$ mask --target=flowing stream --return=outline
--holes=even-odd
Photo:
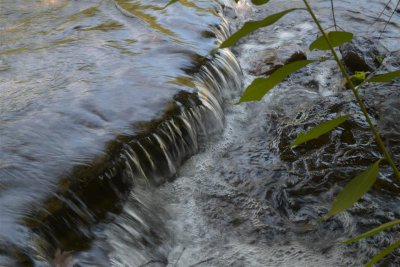
[[[286,149],[290,138],[314,120],[330,118],[334,113],[359,112],[349,93],[341,89],[341,78],[332,63],[322,62],[315,69],[307,68],[282,84],[269,96],[257,103],[234,105],[244,88],[256,77],[253,70],[260,60],[280,51],[292,51],[294,45],[304,47],[315,38],[317,31],[305,12],[288,16],[277,24],[250,36],[231,49],[216,49],[230,33],[250,18],[259,19],[289,7],[300,5],[302,1],[273,1],[266,7],[255,8],[247,1],[181,1],[165,8],[166,0],[0,0],[0,266],[78,267],[99,266],[359,266],[378,251],[396,239],[396,231],[381,234],[371,241],[349,246],[338,245],[337,242],[391,219],[400,218],[399,199],[400,186],[392,181],[388,168],[384,169],[378,186],[350,212],[346,212],[323,224],[315,221],[326,212],[333,197],[348,178],[370,163],[379,154],[360,116],[329,137],[295,151]],[[364,6],[357,1],[347,0],[336,3],[336,18],[340,27],[376,39],[396,4],[377,1]],[[400,114],[398,86],[396,82],[382,89],[376,88],[364,95],[399,161],[400,150],[397,118]],[[381,38],[381,42],[390,53],[398,48],[400,18],[396,12]],[[319,0],[314,4],[325,25],[331,25],[330,1]],[[400,66],[395,53],[384,61],[384,67]],[[399,261],[394,253],[382,266],[398,266]],[[384,9],[381,19],[375,20]]]

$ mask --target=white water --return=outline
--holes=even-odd
[[[267,123],[261,123],[264,112],[257,116],[243,105],[239,106],[230,106],[227,114],[225,131],[219,140],[208,145],[202,153],[194,156],[182,167],[176,180],[172,183],[164,185],[160,190],[169,219],[166,224],[174,239],[174,244],[169,260],[170,266],[261,266],[309,267],[328,266],[348,266],[343,258],[339,258],[341,248],[335,248],[324,255],[319,251],[296,241],[274,240],[256,231],[261,229],[280,228],[276,225],[267,225],[262,222],[262,217],[270,212],[272,207],[264,203],[260,203],[256,196],[247,195],[247,192],[236,187],[221,176],[221,169],[230,170],[236,175],[240,175],[232,164],[237,163],[224,160],[227,154],[236,152],[231,149],[246,146],[250,149],[256,149],[250,142],[253,132],[268,126]],[[278,168],[277,158],[272,157],[266,163],[265,168]],[[235,226],[234,219],[243,220],[244,224]],[[262,111],[264,103],[259,103],[257,111]]]

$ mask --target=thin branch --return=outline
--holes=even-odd
[[[396,12],[396,11],[398,8],[400,4],[400,0],[397,3],[396,7],[394,9],[385,25],[383,30],[382,30],[378,39],[379,40],[386,29],[387,26],[390,22],[393,16]]]
[[[164,261],[162,260],[151,260],[141,265],[140,265],[136,267],[144,267],[152,263],[159,263],[168,264],[168,263],[165,259]]]
[[[182,251],[179,256],[174,265],[177,266],[177,265],[181,258],[186,248],[185,246],[182,250]]]
[[[337,25],[335,16],[335,12],[334,7],[333,0],[331,0],[331,8],[333,20],[335,30],[337,31]]]
[[[373,26],[377,21],[378,23],[378,21],[384,13],[386,9],[387,9],[390,4],[392,0],[389,0],[386,4],[385,6],[379,15],[375,20],[373,24],[370,26]]]
[[[335,28],[335,30],[339,29],[343,31],[345,31],[343,28],[338,25],[335,25],[328,27],[323,30],[328,31],[330,29]],[[319,30],[317,30],[317,33],[319,33]]]
[[[211,258],[208,258],[199,262],[189,266],[190,267],[194,267],[206,262],[210,261],[214,259],[214,257],[209,257]]]

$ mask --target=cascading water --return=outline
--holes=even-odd
[[[168,107],[163,116],[148,122],[132,122],[137,125],[134,134],[125,130],[106,146],[100,157],[92,150],[77,156],[74,151],[74,160],[54,172],[40,173],[48,163],[42,162],[36,178],[33,172],[24,174],[15,163],[7,164],[8,160],[3,161],[1,167],[2,201],[6,203],[13,187],[5,184],[13,176],[19,181],[18,172],[27,177],[33,177],[42,183],[40,192],[31,192],[32,200],[22,198],[21,202],[2,206],[2,224],[0,232],[0,266],[137,266],[147,260],[165,258],[168,253],[168,246],[171,238],[163,225],[165,213],[157,195],[152,194],[155,187],[173,178],[182,163],[199,150],[199,144],[222,130],[224,118],[222,103],[232,94],[236,94],[241,88],[241,70],[235,57],[229,50],[218,50],[211,56],[203,57],[196,66],[186,67],[194,63],[178,59],[177,66],[190,75],[178,76],[168,82],[187,89],[175,93],[172,100],[163,105]],[[165,48],[177,56],[182,46],[192,46],[211,38],[216,43],[227,37],[228,25],[215,14],[219,5],[207,3],[200,5],[185,3],[177,10],[188,10],[177,17],[182,20],[196,18],[213,20],[219,24],[207,30],[202,29],[201,23],[193,24],[197,29],[183,29],[182,34],[191,33],[183,39],[176,33],[180,28],[167,28],[176,16],[174,12],[166,14],[159,8],[163,5],[156,2],[143,6],[136,1],[104,1],[78,4],[67,1],[57,1],[52,4],[44,1],[37,6],[39,15],[44,12],[45,16],[61,12],[60,25],[57,29],[44,30],[42,34],[67,35],[69,29],[105,32],[114,32],[123,27],[134,32],[134,37],[144,38],[136,33],[138,27],[131,27],[131,20],[149,25],[155,32],[149,34],[159,43],[157,39],[173,40]],[[109,43],[128,58],[136,52],[125,44],[129,37],[117,35]],[[16,53],[11,39],[2,54],[11,71],[21,68],[19,59],[12,65],[9,55]],[[22,53],[32,53],[35,58],[34,49],[59,53],[56,48],[42,48],[33,40],[33,49],[22,46]],[[8,133],[12,128],[4,127],[3,150],[16,145]],[[14,8],[23,8],[23,2],[5,2],[7,11],[1,16],[12,16]],[[14,15],[15,23],[31,22],[33,26],[37,17],[28,11],[23,20]],[[90,109],[101,118],[108,121],[107,114],[93,104]],[[61,49],[68,46],[68,42],[81,42],[84,47],[87,37],[73,36]],[[5,29],[20,31],[22,36],[32,33],[19,30],[18,26],[10,24]],[[69,173],[57,181],[51,176],[63,170]],[[12,124],[14,114],[6,109],[2,111]],[[210,53],[209,47],[215,46],[206,42],[201,53]],[[202,31],[203,38],[189,36],[198,29]],[[52,131],[48,140],[52,144],[52,138],[63,138]],[[96,70],[90,70],[90,58],[86,67],[97,77]],[[7,72],[3,81],[12,85],[14,81],[8,80]],[[51,185],[43,183],[43,179],[53,179]],[[56,109],[43,102],[45,110]],[[148,72],[158,67],[151,63]],[[160,48],[148,43],[153,51]],[[169,64],[161,59],[155,64]],[[149,76],[141,69],[135,69],[144,75]],[[101,22],[98,26],[84,25],[96,23]],[[80,164],[79,156],[84,160],[85,164]],[[9,235],[13,232],[19,232],[15,237]],[[19,117],[28,116],[23,111]],[[56,60],[63,55],[55,54]],[[94,100],[99,96],[91,93]],[[40,124],[41,112],[37,118]],[[64,151],[58,151],[60,158]],[[24,181],[26,188],[30,182]],[[75,160],[78,164],[70,166]],[[70,111],[74,112],[72,103]],[[76,26],[76,22],[84,24]],[[67,155],[63,162],[69,159]],[[111,84],[115,83],[111,77]],[[111,91],[111,98],[115,97]],[[154,54],[161,57],[165,55]]]

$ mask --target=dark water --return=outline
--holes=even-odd
[[[358,112],[349,95],[338,89],[339,74],[328,64],[321,64],[314,72],[307,70],[281,86],[286,93],[273,95],[263,102],[252,105],[230,105],[241,89],[242,82],[248,83],[253,78],[248,69],[263,53],[297,44],[305,45],[315,38],[316,30],[305,14],[289,16],[286,21],[250,38],[235,49],[245,73],[244,79],[236,57],[228,50],[214,50],[233,28],[249,18],[260,18],[293,5],[300,5],[301,1],[272,1],[269,7],[258,12],[246,1],[219,3],[211,1],[182,1],[163,10],[166,1],[109,0],[97,1],[50,0],[22,1],[2,0],[0,4],[1,37],[0,66],[0,266],[244,266],[356,266],[395,239],[392,232],[373,240],[373,247],[366,243],[348,248],[333,245],[332,242],[398,217],[399,211],[396,204],[397,185],[390,182],[390,175],[386,170],[380,186],[353,211],[323,225],[315,225],[314,218],[324,214],[333,196],[350,176],[369,164],[377,154],[362,119],[358,119],[330,139],[295,152],[286,150],[287,142],[311,120],[329,118],[336,112]],[[335,1],[339,26],[347,30],[376,38],[395,5],[391,4],[380,20],[375,20],[387,3],[380,1],[360,5],[358,1]],[[397,138],[395,119],[398,113],[395,96],[389,104],[384,94],[364,96],[382,108],[387,117],[382,123],[384,132]],[[399,17],[397,13],[383,35],[382,42],[389,50],[398,49]],[[331,26],[330,1],[317,1],[315,5],[325,24]],[[345,142],[334,141],[349,132],[358,139],[359,150]],[[377,215],[371,219],[367,212],[372,206]],[[386,89],[393,97],[398,84]],[[335,162],[336,169],[327,168],[327,162]],[[199,151],[182,169],[178,167]],[[326,156],[333,151],[334,157]]]

